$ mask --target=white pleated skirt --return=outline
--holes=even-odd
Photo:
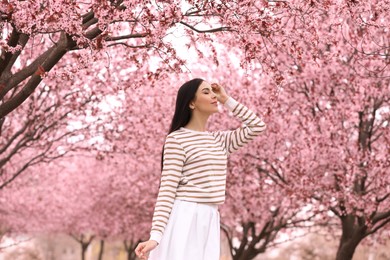
[[[179,200],[175,200],[169,219],[162,238],[159,245],[150,253],[149,260],[220,260],[220,218],[217,205],[190,202]]]

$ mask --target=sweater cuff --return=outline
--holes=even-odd
[[[225,103],[224,102],[224,106],[230,111],[233,111],[236,107],[238,104],[238,102],[236,100],[229,96],[229,97]]]
[[[150,239],[148,240],[153,240],[157,242],[159,245],[162,238],[162,234],[159,232],[151,232]]]

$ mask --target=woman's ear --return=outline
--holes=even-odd
[[[192,101],[189,105],[189,107],[191,110],[195,109],[195,106],[193,102]]]

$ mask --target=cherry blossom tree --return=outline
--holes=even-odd
[[[274,96],[278,101],[273,105],[272,100],[262,99],[255,107],[263,107],[266,102],[273,111],[270,124],[267,142],[261,145],[267,149],[258,149],[261,155],[249,154],[260,171],[280,186],[284,187],[293,200],[300,200],[315,206],[314,212],[324,213],[320,223],[329,218],[326,208],[339,218],[341,236],[337,259],[351,259],[356,246],[365,238],[369,239],[372,234],[385,231],[389,224],[388,204],[389,200],[389,179],[384,177],[389,165],[389,161],[386,155],[389,149],[389,75],[388,71],[389,55],[388,29],[385,24],[388,18],[388,4],[379,1],[375,4],[364,6],[354,2],[346,5],[359,8],[349,9],[351,17],[336,18],[333,11],[324,12],[313,28],[324,37],[313,39],[302,34],[302,41],[293,37],[295,48],[277,48],[288,45],[278,44],[268,48],[274,55],[275,68],[282,72],[280,86]],[[242,92],[247,93],[246,89],[253,91],[256,85],[273,84],[255,75],[264,73],[266,68],[254,62],[247,77],[250,82]],[[315,47],[316,51],[315,57],[310,50]]]
[[[92,129],[92,125],[85,122],[81,122],[79,118],[83,116],[83,108],[86,109],[93,101],[94,97],[89,95],[83,97],[81,92],[70,92],[62,96],[55,95],[49,87],[45,87],[36,91],[33,97],[22,106],[17,109],[17,113],[13,117],[6,120],[2,126],[2,132],[0,138],[1,146],[0,179],[1,177],[0,189],[2,189],[20,175],[29,167],[41,163],[49,162],[64,155],[68,152],[76,149],[76,143],[73,139],[81,135],[88,139],[88,131]],[[79,103],[79,110],[73,110],[74,99],[79,99],[83,101]],[[78,124],[70,125],[71,121],[78,121]],[[97,122],[93,124],[96,127],[99,123]]]
[[[3,185],[11,185],[0,190],[2,203],[8,199],[5,216],[12,216],[12,227],[18,231],[51,230],[56,232],[74,230],[77,235],[95,234],[99,238],[122,235],[130,245],[145,235],[132,229],[139,219],[149,216],[133,210],[127,219],[121,220],[128,211],[119,204],[129,200],[140,209],[153,199],[139,197],[145,187],[158,181],[158,164],[148,165],[159,161],[163,138],[169,123],[177,83],[192,76],[204,75],[225,85],[233,96],[259,111],[269,125],[266,135],[245,152],[243,160],[232,159],[230,185],[225,214],[227,224],[235,228],[242,222],[241,243],[247,250],[236,249],[236,253],[254,254],[253,248],[267,247],[278,232],[295,221],[300,208],[307,203],[327,220],[329,209],[340,221],[341,239],[337,259],[351,259],[355,248],[363,239],[386,229],[389,222],[389,181],[387,177],[389,142],[389,59],[388,20],[390,12],[388,1],[229,1],[222,3],[211,1],[170,1],[143,2],[129,1],[92,1],[79,4],[72,1],[8,1],[1,1],[0,114],[2,160],[0,166]],[[39,178],[36,161],[46,162],[76,148],[86,151],[96,147],[101,162],[70,169],[68,165],[62,169],[83,174],[46,175]],[[133,154],[133,168],[121,169],[106,162],[118,160],[120,153]],[[214,117],[210,129],[231,128],[231,119]],[[176,49],[178,39],[182,40],[187,54],[194,51],[198,60],[192,62]],[[254,230],[251,236],[260,243],[245,244],[249,237],[246,231]],[[115,191],[130,186],[138,187],[128,194]],[[36,216],[36,222],[25,223],[23,215]],[[37,205],[32,214],[23,210],[29,205]],[[21,169],[31,174],[19,181]],[[118,106],[105,111],[101,104]],[[124,171],[130,172],[131,177],[119,175]],[[92,174],[104,169],[108,171],[103,174]],[[59,188],[52,183],[67,183]],[[193,74],[175,75],[184,71]],[[65,197],[67,207],[60,203]],[[58,194],[47,199],[47,194]],[[263,231],[270,236],[259,236]],[[64,215],[69,216],[64,224]],[[203,62],[204,66],[193,65]]]
[[[22,181],[15,183],[16,192],[4,192],[1,197],[12,203],[11,197],[18,198],[30,198],[34,201],[17,202],[13,207],[8,208],[14,225],[19,226],[19,230],[32,231],[44,228],[58,232],[60,227],[67,231],[74,230],[77,235],[93,234],[100,239],[112,236],[125,238],[128,245],[146,237],[138,231],[147,232],[150,219],[147,214],[151,214],[156,193],[150,192],[152,186],[158,187],[159,173],[159,162],[163,139],[173,107],[175,89],[166,87],[161,82],[161,88],[138,89],[123,97],[123,111],[116,116],[115,128],[111,131],[104,131],[104,147],[106,152],[101,152],[93,163],[81,156],[78,163],[64,161],[61,168],[74,174],[68,175],[58,170],[56,175],[47,175],[43,178],[26,175],[30,188],[26,196],[22,188],[26,186]],[[330,152],[340,152],[340,148],[327,146],[334,130],[334,120],[324,124],[325,115],[338,115],[356,107],[344,103],[349,99],[339,95],[343,102],[334,103],[341,107],[326,107],[326,103],[319,103],[320,109],[316,110],[303,91],[297,92],[297,86],[286,85],[278,95],[280,101],[274,106],[271,115],[267,115],[267,109],[272,103],[268,96],[273,81],[265,78],[253,76],[236,76],[221,68],[212,71],[225,79],[220,81],[229,89],[231,95],[263,115],[269,127],[266,135],[231,159],[227,205],[222,217],[233,230],[243,222],[243,230],[254,230],[252,234],[242,232],[241,243],[247,250],[236,248],[237,255],[259,253],[252,249],[263,245],[267,247],[278,232],[291,224],[299,225],[297,210],[308,202],[319,207],[314,210],[321,213],[320,208],[335,200],[337,193],[332,189],[325,189],[332,178],[325,178],[323,172],[319,172],[314,163],[336,165],[340,157],[334,155]],[[224,128],[229,129],[237,127],[229,114],[214,116],[209,130]],[[303,70],[299,77],[291,78],[290,84],[305,86],[305,81],[310,81],[316,73]],[[318,83],[318,88],[309,89],[318,95],[315,100],[325,102],[326,88],[322,87],[330,81],[324,75],[322,84]],[[380,131],[386,130],[386,123],[388,111],[384,109],[380,115]],[[30,218],[28,226],[22,220],[22,216],[38,216],[35,224]],[[329,64],[330,68],[344,77],[344,70],[337,69],[336,64]],[[28,205],[35,205],[33,214],[21,211]],[[257,235],[260,239],[259,244],[245,244]],[[313,111],[324,113],[322,120],[313,117]],[[132,208],[122,208],[125,202],[131,202]],[[348,182],[338,182],[339,187],[347,187]],[[322,129],[322,135],[317,134],[313,129]],[[62,214],[66,214],[68,221],[64,224]],[[323,191],[325,195],[320,199],[318,191]],[[37,188],[38,183],[45,190],[41,192]],[[271,236],[260,236],[262,231],[267,233]],[[354,135],[345,134],[353,139],[347,142],[353,142]],[[127,153],[130,158],[122,157],[123,153]],[[345,116],[346,119],[355,120],[354,118]],[[47,186],[40,181],[47,180]],[[58,196],[48,198],[47,194]],[[65,205],[63,199],[69,200]],[[124,171],[130,174],[121,175]],[[150,197],[143,197],[146,193]],[[240,233],[233,235],[239,237]],[[370,205],[368,200],[366,207]]]
[[[332,63],[333,69],[329,69],[330,73],[325,76],[323,70],[316,75],[322,74],[324,77],[299,82],[302,91],[297,92],[295,85],[293,92],[290,87],[286,87],[287,98],[298,101],[284,112],[294,116],[286,120],[290,131],[294,131],[295,135],[285,139],[290,152],[294,154],[290,159],[284,159],[288,169],[283,176],[291,181],[293,191],[298,191],[297,195],[313,199],[333,212],[340,220],[342,234],[337,259],[351,259],[356,246],[365,238],[387,227],[390,221],[389,202],[389,179],[385,176],[389,165],[389,160],[386,155],[389,147],[389,79],[377,78],[355,80],[355,72],[351,73],[346,69]],[[326,76],[334,79],[330,80]]]
[[[0,9],[1,40],[0,93],[0,126],[9,126],[18,115],[26,117],[29,110],[14,111],[28,98],[42,99],[40,88],[46,88],[63,99],[75,91],[73,86],[86,97],[94,98],[109,95],[119,95],[123,89],[154,85],[169,74],[190,70],[188,57],[178,54],[176,38],[182,39],[181,45],[196,52],[200,58],[209,55],[214,64],[222,64],[217,55],[220,44],[227,46],[230,52],[238,52],[240,66],[249,70],[256,64],[260,64],[263,73],[268,73],[277,84],[289,76],[293,66],[300,67],[311,61],[320,63],[324,60],[336,57],[343,58],[345,44],[339,44],[346,40],[355,49],[354,58],[358,61],[367,61],[359,64],[365,74],[376,74],[386,67],[374,65],[374,61],[386,54],[386,24],[389,6],[386,1],[365,2],[349,1],[336,2],[294,1],[285,2],[263,1],[230,1],[222,3],[211,1],[159,1],[143,2],[126,0],[94,1],[75,3],[71,1],[17,1],[7,0],[1,2]],[[88,99],[72,98],[73,108],[83,110],[77,103],[84,103]],[[12,127],[14,132],[9,132],[9,137],[18,135],[17,128]],[[39,112],[45,115],[50,112],[41,107]],[[365,49],[371,42],[375,48]],[[208,46],[206,53],[202,46]],[[59,111],[56,118],[61,118]]]
[[[267,170],[263,172],[288,190],[291,195],[315,206],[315,210],[329,209],[339,220],[341,237],[336,259],[351,259],[356,248],[363,239],[368,240],[373,234],[384,232],[388,229],[390,220],[389,205],[389,180],[387,176],[389,161],[387,154],[389,150],[389,101],[390,85],[387,67],[389,62],[388,49],[388,42],[359,42],[346,36],[340,31],[335,45],[329,44],[324,46],[322,53],[314,64],[309,62],[298,62],[293,66],[278,96],[279,101],[275,109],[279,116],[272,119],[276,124],[268,130],[273,133],[273,140],[268,144],[273,154],[267,154]],[[326,59],[327,49],[337,48],[341,55]],[[363,56],[363,51],[367,54],[369,48],[372,55]],[[369,31],[364,31],[365,37],[369,37]],[[323,218],[330,218],[327,212]]]
[[[288,208],[290,212],[298,202],[298,208],[305,204],[313,208],[308,213],[322,216],[311,220],[322,225],[327,222],[334,223],[336,217],[339,221],[337,226],[329,225],[328,229],[340,233],[340,242],[336,259],[351,259],[356,247],[364,240],[369,243],[371,236],[388,238],[389,222],[389,179],[387,175],[389,164],[388,154],[389,148],[389,79],[385,74],[384,77],[356,78],[354,67],[339,60],[326,66],[319,67],[311,66],[296,72],[299,76],[289,78],[289,82],[284,86],[278,96],[279,101],[274,110],[268,125],[266,142],[258,147],[256,153],[247,153],[252,159],[244,160],[239,164],[238,175],[244,180],[248,178],[244,169],[254,163],[258,171],[267,178],[270,184],[283,189],[282,194],[290,197]],[[233,195],[241,198],[255,194],[249,186]],[[273,188],[272,196],[268,195],[266,199],[274,199],[278,189]],[[258,185],[258,181],[247,180],[244,184]],[[240,206],[246,200],[242,199],[235,203]],[[244,206],[237,215],[242,216]],[[251,198],[253,203],[261,200]],[[256,174],[256,170],[251,170],[251,175]],[[249,209],[255,208],[250,204]]]
[[[390,220],[389,207],[389,179],[385,176],[388,171],[389,161],[386,155],[389,150],[389,97],[390,89],[388,64],[389,56],[388,28],[384,25],[388,19],[389,4],[379,1],[366,6],[353,2],[346,4],[355,8],[349,10],[351,17],[343,16],[331,20],[332,12],[324,12],[320,23],[314,25],[317,32],[328,32],[315,39],[301,36],[308,41],[297,41],[294,48],[273,51],[277,67],[289,67],[285,72],[272,119],[272,125],[268,129],[272,134],[267,144],[272,153],[263,150],[266,166],[262,172],[287,189],[294,198],[301,199],[311,204],[316,204],[316,210],[328,209],[339,219],[341,236],[337,259],[351,259],[358,244],[364,239],[368,240],[372,234],[384,232],[388,228]],[[314,47],[312,41],[316,42],[317,55],[309,57],[314,53],[306,51]],[[322,217],[330,218],[326,212]],[[298,57],[289,54],[299,53]]]
[[[54,0],[43,2],[37,0],[31,1],[17,1],[7,0],[1,2],[1,30],[2,34],[1,49],[1,91],[0,96],[3,102],[0,107],[0,118],[3,118],[26,100],[55,66],[66,57],[68,61],[62,73],[58,70],[55,74],[66,78],[76,73],[82,73],[80,69],[89,67],[92,62],[102,58],[101,53],[106,53],[107,60],[119,58],[126,61],[129,67],[143,68],[151,57],[156,58],[161,66],[177,72],[186,62],[179,57],[169,36],[178,29],[188,45],[197,47],[200,43],[212,46],[212,41],[218,37],[231,46],[238,46],[244,54],[242,65],[248,64],[253,60],[259,61],[265,69],[285,73],[285,69],[275,58],[277,54],[275,50],[285,50],[294,58],[301,60],[307,56],[312,60],[317,58],[320,44],[332,42],[334,32],[327,30],[332,26],[349,26],[356,30],[349,30],[351,38],[373,42],[380,33],[365,33],[366,29],[378,27],[378,31],[387,24],[383,16],[389,8],[387,1],[376,1],[372,3],[352,1],[329,1],[323,2],[294,0],[279,2],[259,0],[245,1],[228,1],[223,3],[212,1],[157,1],[143,2],[128,0],[89,1],[81,3]],[[308,49],[302,49],[301,42],[310,43]],[[368,56],[370,52],[362,52],[357,55]],[[156,75],[163,71],[151,71]],[[378,47],[383,46],[379,39]]]
[[[154,163],[143,163],[141,158],[136,159],[131,156],[116,156],[116,158],[105,158],[101,156],[89,158],[82,155],[73,158],[64,157],[56,161],[56,165],[52,165],[47,171],[36,174],[34,179],[31,173],[19,179],[3,189],[1,195],[3,208],[2,221],[11,233],[50,233],[54,232],[72,235],[80,244],[83,258],[92,240],[97,239],[105,240],[122,239],[133,243],[146,238],[150,224],[150,220],[154,204],[154,193],[150,193],[150,187],[144,184],[148,178],[152,179],[153,175],[151,167],[159,165],[158,155]]]

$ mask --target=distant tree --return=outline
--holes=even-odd
[[[81,234],[79,235],[72,235],[73,238],[80,244],[81,248],[81,259],[84,260],[86,259],[86,252],[91,243],[95,237],[94,235],[87,235]]]

